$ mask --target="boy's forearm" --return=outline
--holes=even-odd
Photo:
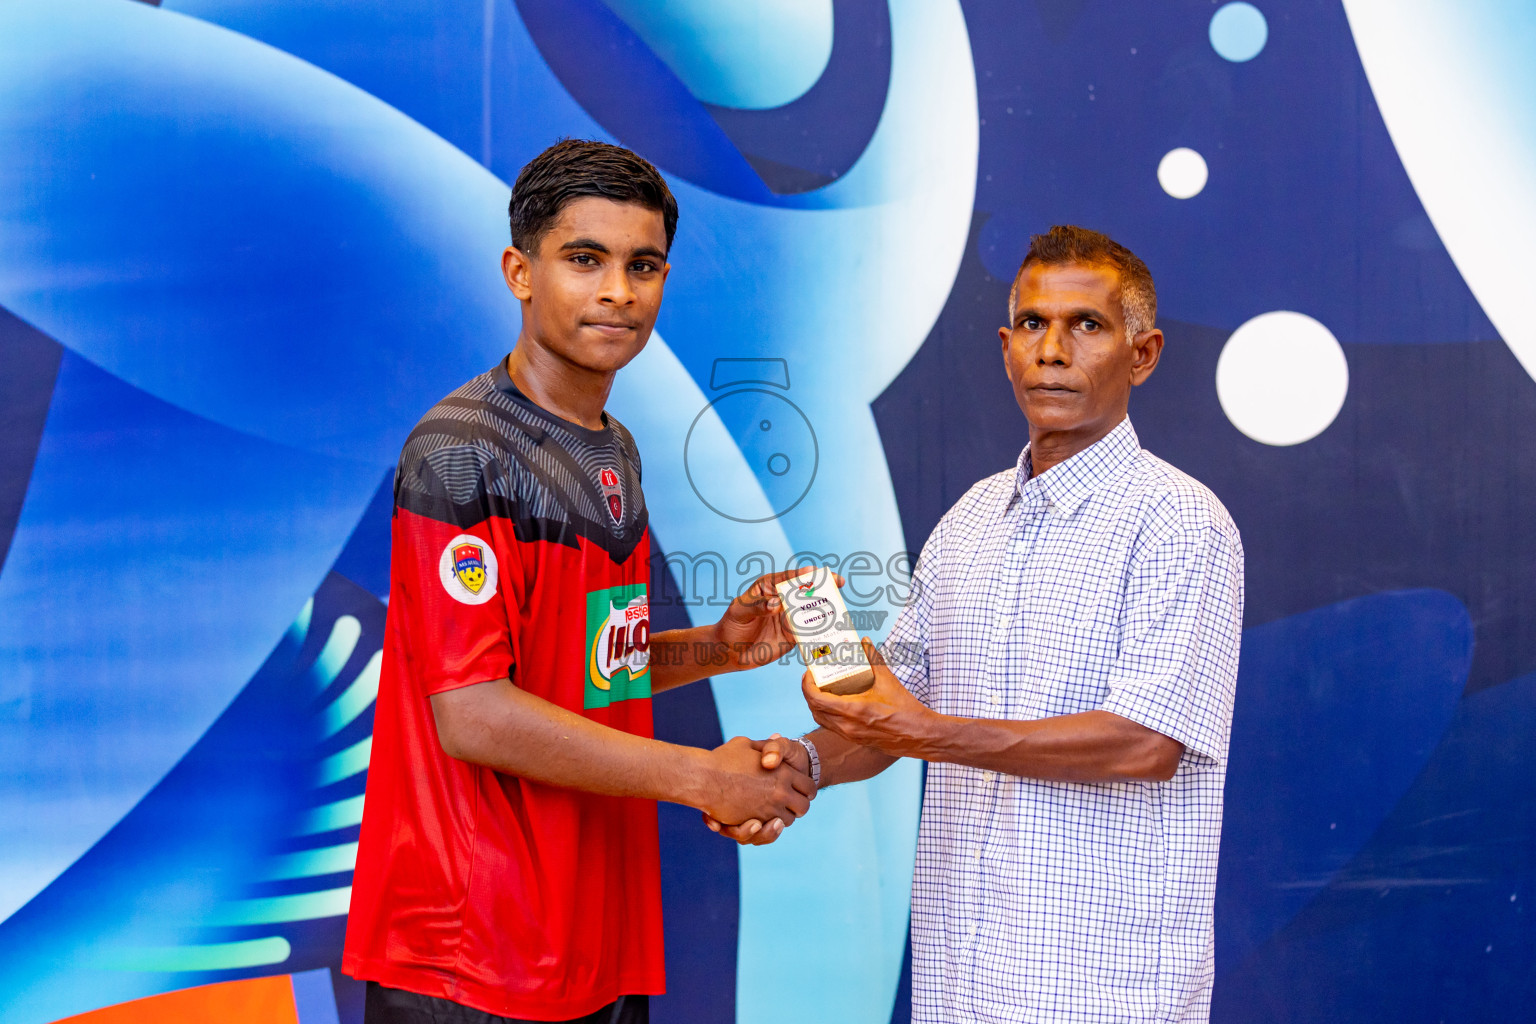
[[[701,788],[710,773],[703,761],[704,751],[637,736],[598,724],[527,692],[505,679],[432,696],[440,741],[451,756],[539,782],[608,795],[641,797],[698,806],[703,803]]]
[[[715,624],[663,631],[652,635],[650,643],[651,692],[658,693],[708,677],[739,670],[737,663],[730,658],[728,647],[717,640]]]

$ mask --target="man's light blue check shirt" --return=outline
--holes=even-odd
[[[1096,444],[1031,480],[1028,447],[1015,468],[979,482],[939,521],[914,572],[913,594],[883,647],[895,673],[920,700],[942,714],[976,718],[1035,719],[1103,708],[1182,742],[1186,751],[1171,782],[1075,783],[1043,781],[944,763],[929,765],[912,893],[913,1020],[924,1024],[1207,1021],[1213,977],[1213,905],[1225,770],[1243,614],[1243,557],[1239,534],[1223,506],[1206,487],[1142,449],[1128,418]]]

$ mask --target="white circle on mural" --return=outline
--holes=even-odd
[[[1336,419],[1348,393],[1348,366],[1342,348],[1330,330],[1315,319],[1294,311],[1273,311],[1252,318],[1230,335],[1217,362],[1216,387],[1222,410],[1236,428],[1250,438],[1268,445],[1285,446],[1306,442],[1323,432]]]
[[[1166,193],[1177,199],[1188,199],[1202,191],[1208,181],[1208,167],[1202,155],[1191,148],[1182,147],[1171,150],[1162,157],[1157,170],[1158,181]]]

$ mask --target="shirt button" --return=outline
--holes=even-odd
[[[996,773],[989,771],[984,771],[982,774],[982,778],[984,782],[990,785],[995,781]]]

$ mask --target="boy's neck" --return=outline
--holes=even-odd
[[[560,358],[521,334],[517,343],[505,361],[507,373],[519,390],[531,401],[553,415],[591,430],[600,430],[605,426],[603,412],[615,374],[588,370]]]

